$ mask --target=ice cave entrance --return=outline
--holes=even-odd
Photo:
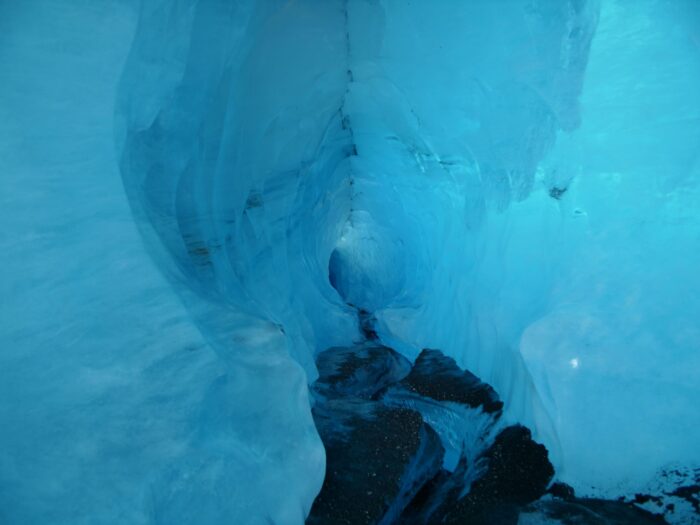
[[[330,256],[329,265],[329,279],[331,284],[338,292],[345,302],[367,312],[374,312],[385,307],[402,294],[405,286],[405,273],[406,263],[403,242],[388,229],[376,223],[368,211],[354,211],[343,226],[342,233]]]

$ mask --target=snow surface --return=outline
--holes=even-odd
[[[644,489],[666,465],[700,465],[700,323],[700,5],[692,0],[510,1],[327,1],[119,0],[99,2],[30,0],[0,3],[0,249],[0,523],[301,523],[324,479],[324,452],[310,416],[307,384],[315,379],[314,354],[359,339],[357,317],[345,299],[376,314],[381,341],[414,358],[422,347],[439,348],[495,387],[504,400],[510,419],[528,425],[551,452],[561,478],[583,494],[615,495]],[[328,280],[331,260],[339,291]]]

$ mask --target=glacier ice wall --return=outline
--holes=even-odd
[[[513,420],[526,423],[553,454],[561,478],[585,493],[637,490],[658,468],[699,463],[699,387],[700,249],[700,10],[694,1],[581,1],[515,0],[488,2],[154,0],[85,3],[32,0],[0,4],[0,163],[3,207],[0,352],[0,519],[13,523],[176,523],[180,522],[301,523],[323,479],[323,450],[310,416],[306,384],[315,378],[314,354],[361,337],[354,306],[373,312],[381,339],[412,358],[424,347],[439,348],[497,388]]]
[[[592,48],[581,103],[581,128],[561,139],[541,169],[544,185],[570,188],[559,203],[555,246],[566,246],[550,279],[546,308],[528,325],[519,342],[520,351],[533,374],[541,374],[539,382],[548,389],[552,411],[557,414],[566,477],[583,487],[638,489],[662,464],[698,465],[700,411],[693,407],[700,388],[697,378],[699,359],[700,278],[694,269],[700,262],[700,148],[700,7],[694,2],[602,3],[600,22]],[[597,450],[598,461],[588,460],[584,451]]]
[[[13,524],[82,523],[301,523],[322,483],[324,451],[311,419],[304,371],[289,357],[281,330],[269,322],[211,306],[189,289],[163,277],[164,271],[145,250],[124,189],[114,144],[115,110],[119,81],[137,26],[139,10],[129,2],[82,3],[41,1],[0,3],[0,140],[2,244],[0,291],[0,522]],[[227,330],[214,332],[195,322],[196,312]]]

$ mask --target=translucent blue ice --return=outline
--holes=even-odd
[[[348,345],[361,337],[354,305],[375,314],[380,340],[413,359],[423,347],[439,348],[496,388],[508,409],[507,418],[528,425],[550,451],[561,478],[583,494],[617,495],[642,490],[659,470],[674,465],[700,465],[700,199],[700,5],[693,0],[514,0],[492,1],[318,0],[167,0],[95,2],[30,0],[0,3],[0,266],[0,523],[89,523],[302,523],[324,478],[324,452],[311,418],[307,385],[316,375],[313,355],[333,345]]]

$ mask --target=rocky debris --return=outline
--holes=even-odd
[[[326,450],[327,462],[326,479],[307,520],[308,524],[328,525],[332,524],[361,525],[395,523],[399,514],[426,482],[435,476],[441,467],[443,451],[439,438],[431,428],[424,424],[419,413],[406,409],[386,407],[375,401],[355,398],[354,400],[331,400],[314,409],[314,417]]]
[[[654,514],[663,514],[666,520],[674,525],[700,525],[700,468],[689,466],[676,465],[660,471],[656,477],[646,486],[644,491],[621,497],[620,500],[629,504],[633,504]]]
[[[667,523],[662,516],[651,513],[632,504],[621,501],[574,497],[566,500],[557,498],[547,497],[524,508],[521,513],[518,525],[659,525]]]
[[[565,483],[559,482],[554,482],[550,487],[547,492],[549,494],[560,499],[566,500],[570,500],[575,498],[575,492],[573,488],[569,485]]]
[[[416,360],[409,374],[393,388],[403,388],[419,395],[436,401],[460,403],[474,408],[481,407],[486,413],[494,413],[500,411],[503,405],[494,389],[473,374],[458,367],[455,361],[436,350],[424,349]]]
[[[444,450],[436,433],[425,423],[418,412],[407,408],[387,406],[374,398],[380,390],[399,381],[409,373],[411,366],[410,362],[390,348],[369,343],[350,348],[340,347],[332,348],[320,354],[317,359],[319,377],[312,390],[316,399],[313,414],[317,428],[326,448],[327,465],[325,482],[307,520],[307,524],[394,524],[400,513],[426,482],[434,477],[441,467]]]
[[[517,425],[508,427],[501,432],[484,456],[488,461],[488,469],[485,475],[475,482],[470,493],[482,501],[506,501],[519,505],[523,505],[536,500],[544,494],[554,474],[554,469],[548,458],[548,452],[544,446],[533,441],[530,430],[523,426]]]
[[[367,341],[355,348],[332,348],[318,355],[319,378],[312,388],[316,402],[312,414],[326,449],[327,463],[325,482],[307,520],[310,525],[362,525],[399,523],[403,525],[542,525],[656,525],[666,523],[663,518],[640,508],[633,502],[577,498],[572,487],[557,482],[547,489],[554,473],[546,448],[533,440],[529,429],[519,425],[503,428],[500,421],[503,405],[492,388],[436,350],[424,350],[413,365],[398,353],[373,341]],[[695,503],[699,487],[690,485],[673,495]],[[446,462],[445,438],[458,445],[451,447],[458,460]]]
[[[661,497],[647,494],[638,493],[634,495],[633,502],[636,504],[642,505],[651,502],[655,503],[658,507],[663,506],[663,502]]]
[[[549,193],[550,197],[551,197],[556,200],[560,200],[567,191],[569,189],[566,187],[558,187],[554,186],[550,188]]]
[[[462,497],[465,477],[459,467],[452,476],[440,473],[420,496],[424,499],[411,506],[406,513],[407,522],[417,524],[443,523],[452,524],[517,525],[520,507],[536,500],[544,494],[554,473],[545,447],[534,442],[527,428],[517,425],[503,430],[482,457],[487,466],[483,475],[472,484],[467,494]]]
[[[368,341],[375,341],[378,339],[378,335],[374,327],[376,320],[373,314],[365,310],[360,308],[358,311],[358,318],[361,330],[364,338]]]
[[[614,500],[591,498],[577,498],[572,487],[564,483],[556,482],[551,485],[545,497],[525,507],[521,511],[518,525],[655,525],[668,524],[663,517],[636,506],[655,500],[653,496],[637,494],[633,501],[626,501],[622,498]]]
[[[700,514],[700,484],[694,484],[676,488],[674,491],[668,493],[668,495],[678,497],[683,499],[690,503],[696,514]]]
[[[314,392],[322,397],[330,398],[345,397],[358,397],[364,399],[369,399],[381,390],[405,377],[411,371],[411,364],[407,359],[391,349],[383,346],[370,343],[356,347],[334,347],[319,354],[317,361],[319,377],[313,386]]]

